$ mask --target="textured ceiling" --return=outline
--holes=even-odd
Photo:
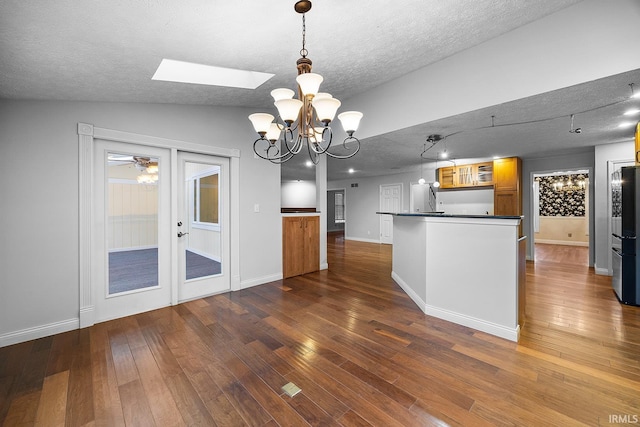
[[[43,99],[194,104],[273,108],[269,92],[275,87],[291,87],[296,74],[295,64],[301,45],[301,16],[293,11],[293,0],[241,0],[237,1],[187,0],[110,1],[88,0],[60,0],[47,2],[32,0],[1,0],[0,5],[0,99]],[[314,70],[326,77],[322,89],[343,100],[580,2],[575,0],[371,0],[364,2],[337,0],[317,0],[306,17],[308,55],[314,62]],[[361,153],[349,161],[329,161],[329,179],[348,178],[346,169],[352,166],[360,177],[419,168],[419,154],[427,134],[454,134],[446,139],[447,148],[457,159],[483,157],[491,154],[530,156],[556,151],[560,145],[564,151],[628,138],[628,134],[611,128],[613,114],[621,114],[629,82],[640,83],[638,71],[409,128],[364,140]],[[276,75],[256,90],[221,88],[150,80],[162,58],[272,73]],[[283,179],[311,178],[314,171],[292,161],[283,167]],[[569,114],[586,111],[576,116],[576,126],[585,130],[581,135],[569,133]],[[536,123],[489,128],[493,114],[497,125],[550,118]],[[586,112],[606,104],[614,105]]]
[[[254,107],[273,106],[269,91],[277,87],[290,87],[296,74],[295,64],[301,47],[301,16],[293,11],[293,0],[248,0],[232,1],[190,0],[185,1],[155,0],[146,1],[60,0],[43,2],[38,0],[3,0],[0,4],[0,98],[46,99],[199,104]],[[428,0],[370,1],[317,0],[307,15],[307,47],[316,71],[325,77],[324,91],[345,99],[578,2],[574,0]],[[150,79],[162,58],[271,73],[276,76],[256,90],[233,89],[154,81]]]

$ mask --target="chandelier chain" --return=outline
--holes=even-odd
[[[308,52],[305,46],[306,44],[306,24],[305,15],[303,12],[302,17],[302,48],[300,51],[300,55],[305,59],[308,53]]]

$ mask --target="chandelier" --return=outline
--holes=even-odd
[[[323,76],[311,72],[312,62],[307,56],[308,52],[305,46],[306,32],[305,13],[311,9],[311,1],[297,1],[294,6],[296,12],[302,14],[302,47],[297,64],[298,75],[296,79],[298,92],[298,99],[293,98],[295,94],[293,90],[282,88],[275,89],[271,92],[279,117],[274,122],[274,116],[267,113],[254,113],[248,117],[259,136],[252,145],[256,155],[277,164],[286,162],[302,151],[305,144],[312,163],[317,164],[322,154],[339,159],[346,159],[354,156],[360,149],[360,141],[353,135],[357,129],[363,113],[355,111],[347,111],[338,115],[347,136],[342,143],[342,148],[346,154],[330,153],[333,136],[330,124],[342,102],[327,93],[318,92]]]

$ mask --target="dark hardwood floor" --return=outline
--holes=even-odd
[[[332,425],[336,426],[509,425],[537,426],[610,425],[640,417],[640,308],[620,305],[612,293],[609,277],[597,276],[588,267],[551,259],[527,264],[527,320],[518,344],[424,315],[390,278],[391,246],[349,241],[332,235],[328,243],[330,269],[236,292],[215,296],[0,349],[0,425],[95,426],[141,425],[272,426]],[[280,388],[291,381],[303,390],[291,399]]]

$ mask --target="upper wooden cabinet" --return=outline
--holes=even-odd
[[[494,215],[521,216],[523,212],[522,205],[522,172],[521,159],[517,157],[513,157],[494,160]],[[520,235],[522,235],[522,224],[520,224]]]
[[[495,187],[495,191],[519,191],[521,183],[521,160],[517,157],[513,157],[509,158],[495,159],[493,168]]]
[[[442,189],[467,188],[493,186],[493,161],[473,164],[452,166],[438,169],[438,179]]]
[[[292,216],[283,218],[283,278],[291,277],[319,270],[319,216]]]

